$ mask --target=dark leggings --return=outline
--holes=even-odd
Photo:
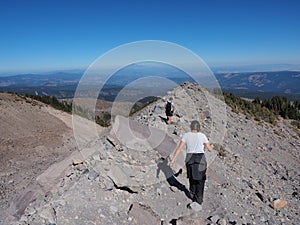
[[[189,178],[190,187],[190,191],[191,197],[193,202],[198,202],[196,203],[202,204],[203,200],[204,189],[205,181],[206,180],[195,180],[191,178]]]

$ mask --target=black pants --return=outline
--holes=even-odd
[[[190,193],[192,201],[201,204],[203,203],[203,198],[204,192],[205,180],[195,180],[191,178],[189,178],[190,188]]]
[[[207,165],[205,155],[202,153],[194,153],[192,154],[188,153],[186,159],[187,175],[189,180],[190,188],[190,192],[191,198],[193,202],[197,202],[202,205],[203,200],[204,188],[206,177],[206,173]]]

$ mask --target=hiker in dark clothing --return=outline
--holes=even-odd
[[[171,97],[170,97],[165,106],[165,112],[167,117],[167,121],[165,121],[169,124],[173,123],[172,122],[172,118],[175,108],[173,103],[172,102],[173,98]]]
[[[204,186],[206,178],[206,172],[207,166],[206,159],[204,153],[204,146],[210,151],[214,148],[210,145],[206,135],[200,132],[200,123],[197,121],[191,121],[191,132],[185,133],[170,162],[170,166],[172,167],[176,158],[186,144],[186,160],[187,176],[189,180],[190,190],[190,194],[193,201],[201,204],[203,203]]]

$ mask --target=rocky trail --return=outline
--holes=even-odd
[[[171,91],[162,99],[152,103],[129,119],[121,116],[116,117],[112,127],[99,131],[99,135],[88,143],[84,149],[78,149],[63,161],[57,162],[35,179],[49,182],[45,187],[52,185],[50,190],[43,189],[43,182],[38,182],[43,192],[27,203],[23,215],[17,216],[10,211],[2,220],[2,224],[24,225],[29,224],[37,225],[84,224],[136,224],[140,225],[169,224],[177,225],[200,224],[223,225],[230,224],[243,225],[241,224],[300,225],[299,210],[299,190],[300,140],[299,131],[292,127],[287,120],[280,119],[276,126],[247,119],[244,115],[234,113],[220,100],[211,95],[204,89],[194,84],[186,83]],[[203,131],[218,150],[206,153],[208,161],[208,178],[205,185],[204,202],[202,206],[186,207],[190,202],[184,160],[184,154],[180,155],[173,168],[168,167],[168,155],[174,151],[183,133],[189,130],[190,120],[199,119]],[[164,117],[164,102],[172,95],[176,109],[172,124],[166,125]],[[50,179],[53,173],[60,173],[59,179]],[[65,124],[69,117],[61,113],[60,118],[65,117]],[[82,136],[87,135],[82,130]]]

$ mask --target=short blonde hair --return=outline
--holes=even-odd
[[[200,124],[197,120],[193,120],[195,121],[192,121],[190,126],[191,130],[197,130],[198,133],[200,130]]]

